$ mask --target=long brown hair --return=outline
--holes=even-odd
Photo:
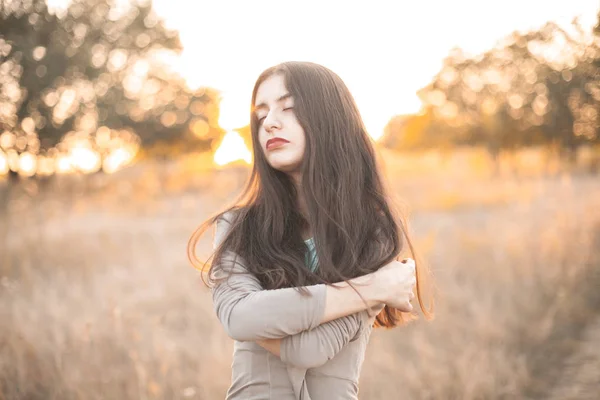
[[[254,105],[258,88],[266,79],[276,74],[283,74],[287,91],[294,97],[294,112],[305,133],[306,143],[301,169],[301,188],[308,214],[302,216],[297,205],[297,188],[288,175],[271,167],[266,160],[258,140],[259,123],[255,114],[251,112],[251,131],[254,161],[251,173],[244,189],[234,204],[205,221],[192,235],[188,244],[188,257],[194,266],[201,265],[195,253],[195,246],[204,232],[227,212],[230,217],[231,229],[212,255],[208,276],[210,281],[213,269],[221,260],[225,251],[232,251],[244,260],[246,269],[260,281],[264,289],[305,286],[320,283],[330,284],[343,281],[373,272],[400,256],[407,244],[417,264],[417,298],[426,319],[433,318],[433,302],[429,300],[430,310],[425,307],[422,285],[427,272],[417,258],[403,218],[394,208],[380,176],[375,150],[350,91],[339,76],[324,66],[308,62],[286,62],[265,70],[256,81],[252,95],[252,105]],[[411,314],[405,314],[395,309],[386,307],[377,317],[375,326],[393,327],[414,318]],[[301,236],[302,227],[311,227],[317,253],[318,267],[314,274],[305,264],[306,245]]]

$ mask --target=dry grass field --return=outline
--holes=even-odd
[[[232,345],[213,313],[209,293],[186,258],[187,239],[198,224],[233,199],[244,181],[246,169],[233,167],[210,172],[198,157],[172,162],[142,161],[116,174],[85,177],[65,177],[40,185],[28,181],[3,193],[0,221],[0,399],[64,400],[129,399],[222,399],[229,383]],[[448,165],[442,156],[427,154],[410,158],[384,153],[392,192],[401,197],[418,250],[433,272],[438,290],[436,319],[430,322],[422,319],[395,330],[374,330],[361,377],[360,399],[593,399],[600,393],[600,226],[600,176],[588,173],[564,173],[555,165],[534,155],[522,161],[504,160],[493,175],[484,156],[456,157]],[[211,233],[205,235],[199,250],[208,251]]]

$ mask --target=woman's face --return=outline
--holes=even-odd
[[[305,147],[305,133],[298,121],[294,112],[294,99],[288,92],[285,86],[285,80],[283,74],[274,74],[261,83],[256,94],[254,109],[258,122],[258,135],[259,143],[269,165],[276,169],[289,174],[298,173],[303,159]]]

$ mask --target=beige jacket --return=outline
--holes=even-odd
[[[308,400],[357,399],[359,378],[366,348],[372,329],[373,320],[365,311],[325,323],[319,324],[324,313],[327,287],[323,284],[308,286],[310,296],[303,295],[293,288],[263,290],[258,280],[245,269],[244,259],[231,252],[225,252],[222,262],[213,269],[213,276],[217,278],[225,276],[231,271],[236,272],[225,281],[212,288],[213,303],[216,314],[228,335],[235,340],[232,368],[232,381],[225,399],[283,399]],[[227,214],[217,222],[214,239],[214,247],[221,243],[229,229],[231,215]],[[270,339],[282,338],[279,358],[254,342],[259,339]]]

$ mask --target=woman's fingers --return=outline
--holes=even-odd
[[[411,312],[413,307],[410,301],[415,298],[416,272],[416,268],[415,261],[409,257],[401,261],[393,261],[378,270],[377,274],[380,280],[384,302],[389,306],[404,312]]]

